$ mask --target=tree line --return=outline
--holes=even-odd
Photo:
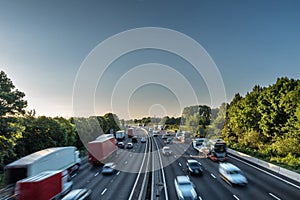
[[[231,148],[275,162],[289,166],[299,171],[300,165],[300,150],[299,146],[300,142],[300,80],[296,80],[287,78],[278,78],[275,84],[265,87],[261,87],[257,85],[243,97],[237,93],[230,103],[224,103],[218,108],[211,108],[205,105],[195,105],[184,108],[181,117],[169,117],[157,118],[145,117],[141,119],[127,120],[119,120],[115,114],[108,113],[103,116],[93,116],[85,118],[67,118],[57,117],[35,116],[35,111],[25,111],[28,102],[24,100],[25,94],[14,87],[12,82],[2,70],[0,73],[0,171],[2,171],[4,166],[10,162],[31,153],[45,148],[57,146],[67,146],[71,145],[83,150],[85,149],[84,144],[89,141],[93,140],[101,134],[108,134],[112,130],[117,131],[126,124],[163,125],[165,129],[181,130],[182,129],[190,131],[197,137],[205,137],[209,138],[222,137]]]

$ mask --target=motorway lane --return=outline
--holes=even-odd
[[[300,199],[300,190],[297,188],[287,184],[269,175],[232,158],[228,161],[239,167],[247,176],[249,183],[246,187],[232,187],[220,178],[218,171],[218,163],[205,158],[201,158],[195,150],[191,146],[181,157],[169,166],[165,167],[169,196],[170,199],[175,198],[174,178],[178,175],[187,175],[186,170],[185,161],[192,156],[195,159],[201,162],[205,169],[203,177],[190,177],[196,186],[196,190],[202,199],[273,199]],[[173,149],[175,153],[182,151],[181,145],[175,143],[169,146]],[[157,136],[157,141],[162,147],[164,144],[161,138]],[[163,159],[166,164],[170,162],[165,159]],[[198,156],[198,158],[194,157]]]
[[[107,176],[102,175],[101,172],[102,167],[95,167],[89,166],[85,160],[77,175],[73,179],[74,184],[73,187],[74,189],[79,188],[88,188],[93,190],[92,199],[128,199],[129,196],[137,176],[137,173],[133,173],[125,172],[131,170],[138,171],[142,161],[142,154],[145,150],[145,144],[141,143],[139,138],[139,142],[134,144],[134,148],[129,150],[125,149],[119,149],[117,154],[111,159],[117,162],[115,163],[121,167],[121,171],[113,175]],[[129,142],[128,138],[125,143]]]

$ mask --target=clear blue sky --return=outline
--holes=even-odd
[[[192,38],[204,47],[215,63],[222,76],[226,91],[226,98],[229,103],[236,92],[244,95],[256,85],[267,86],[274,83],[278,77],[285,76],[296,79],[300,79],[300,1],[259,0],[255,1],[222,0],[218,1],[190,1],[176,0],[164,1],[158,0],[84,1],[68,0],[62,1],[0,0],[0,70],[6,72],[18,89],[24,92],[29,103],[28,109],[35,109],[38,115],[57,116],[72,116],[73,112],[72,103],[73,88],[76,76],[83,61],[96,46],[111,36],[130,29],[145,27],[161,27],[178,31]],[[148,115],[161,115],[180,116],[180,99],[176,99],[176,94],[170,88],[155,84],[142,85],[131,94],[130,99],[122,99],[122,95],[118,94],[112,102],[113,110],[107,103],[113,90],[124,74],[134,67],[148,63],[159,63],[170,66],[178,71],[192,84],[200,104],[211,105],[207,88],[202,78],[196,77],[194,72],[185,61],[170,53],[154,50],[146,50],[133,52],[116,60],[106,72],[105,87],[95,91],[95,113],[101,115],[112,110],[122,118],[129,117],[121,107],[125,105],[130,117],[142,117]],[[166,75],[165,79],[171,79],[176,82],[175,78]],[[121,84],[126,87],[126,77]]]

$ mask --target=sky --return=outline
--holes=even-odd
[[[25,93],[28,104],[27,110],[35,109],[37,115],[72,117],[76,116],[103,115],[108,112],[112,112],[125,119],[149,116],[170,116],[179,117],[185,106],[200,104],[217,108],[223,101],[230,102],[236,93],[244,95],[256,85],[267,86],[274,84],[279,77],[300,79],[300,11],[300,1],[262,0],[247,1],[229,0],[225,1],[141,0],[100,1],[58,0],[47,1],[29,0],[0,0],[0,70],[4,71],[13,82],[17,89]]]

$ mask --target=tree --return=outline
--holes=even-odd
[[[0,73],[0,117],[13,116],[20,114],[24,114],[25,112],[24,108],[27,106],[27,102],[23,99],[25,95],[22,91],[21,93],[18,89],[15,89],[15,87],[12,82],[2,70]]]
[[[14,159],[16,155],[13,149],[15,145],[18,134],[19,129],[17,123],[16,125],[17,120],[16,116],[24,114],[25,112],[24,108],[27,106],[27,102],[23,99],[25,95],[24,93],[17,90],[12,82],[2,70],[0,73],[0,171],[4,165]]]

